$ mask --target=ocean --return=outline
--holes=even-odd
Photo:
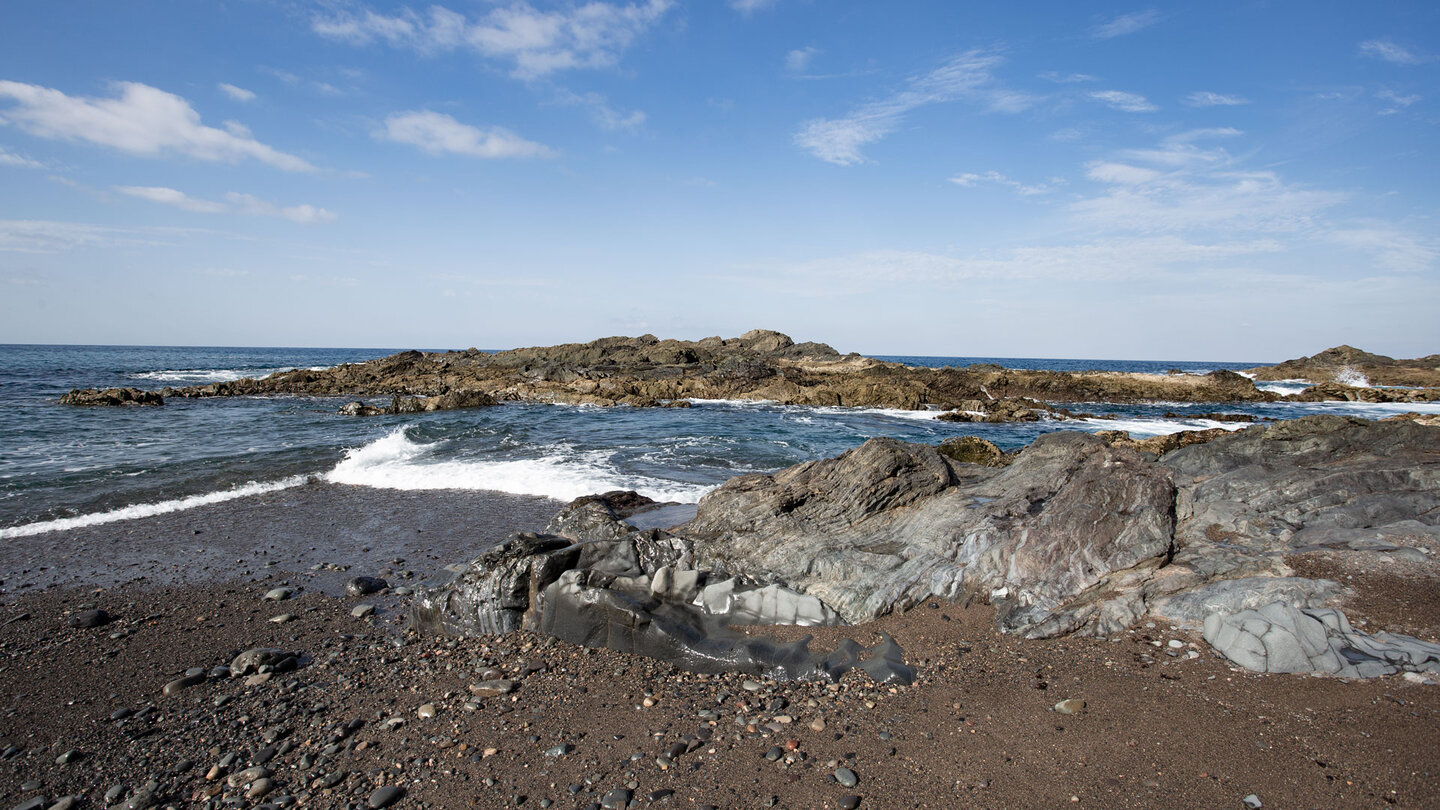
[[[1079,409],[1114,419],[996,425],[941,422],[934,412],[832,407],[802,407],[730,401],[697,401],[688,409],[605,408],[513,403],[475,410],[360,418],[335,413],[344,400],[303,397],[172,399],[160,408],[78,408],[58,405],[56,399],[72,388],[129,386],[149,389],[255,377],[290,368],[321,368],[385,356],[397,349],[350,349],[0,345],[0,540],[180,511],[315,482],[393,490],[484,490],[565,500],[595,492],[630,488],[657,499],[690,503],[733,475],[776,470],[806,460],[830,457],[878,436],[932,444],[957,435],[980,435],[1008,450],[1051,430],[1126,430],[1139,437],[1209,427],[1243,428],[1244,424],[1214,422],[1199,415],[1220,410],[1277,419],[1322,412],[1378,417],[1406,411],[1440,411],[1440,405],[1335,403],[1075,405]],[[951,357],[884,357],[926,367],[990,362],[1013,368],[1160,372],[1250,368],[1262,362],[1195,362]],[[1303,381],[1264,384],[1285,394],[1303,389]]]

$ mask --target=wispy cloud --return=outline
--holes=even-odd
[[[252,159],[287,171],[311,171],[315,168],[299,157],[281,152],[256,140],[241,123],[230,121],[221,129],[202,125],[199,114],[182,97],[136,82],[117,82],[118,96],[111,98],[72,97],[56,89],[10,81],[0,81],[0,99],[12,99],[16,104],[4,110],[0,122],[9,122],[35,136],[52,139],[88,142],[143,156],[177,154],[199,160],[232,163]]]
[[[499,127],[480,128],[462,123],[448,115],[427,110],[391,114],[386,120],[384,129],[376,135],[384,140],[414,145],[431,154],[455,154],[489,159],[506,158],[551,157],[555,151],[541,144],[526,140],[509,130]]]
[[[1195,91],[1185,97],[1185,104],[1195,107],[1232,106],[1244,105],[1250,103],[1248,99],[1234,95],[1222,94],[1209,91]]]
[[[1141,11],[1122,15],[1108,22],[1093,27],[1090,32],[1092,37],[1099,39],[1109,39],[1137,32],[1154,24],[1160,20],[1160,13],[1153,9]]]
[[[795,136],[795,143],[821,159],[839,165],[854,165],[864,161],[863,148],[882,139],[894,131],[909,112],[923,106],[965,99],[979,103],[996,112],[1019,112],[1032,105],[1035,100],[1026,94],[995,86],[992,70],[1004,60],[991,51],[973,50],[954,57],[932,71],[911,78],[904,89],[884,99],[862,105],[843,117],[832,119],[818,119],[807,122]]]
[[[1051,193],[1059,186],[1064,184],[1064,180],[1060,178],[1050,178],[1047,183],[1028,184],[1015,180],[997,171],[988,171],[981,173],[965,173],[948,178],[949,182],[964,187],[974,187],[981,184],[993,184],[1010,188],[1022,196],[1037,196]]]
[[[785,61],[785,70],[794,73],[800,73],[806,71],[815,57],[822,51],[818,48],[813,46],[792,50],[787,53]]]
[[[777,4],[778,0],[729,0],[730,7],[744,15],[749,15],[757,11],[768,9],[773,7]]]
[[[1074,73],[1064,74],[1054,71],[1046,71],[1038,74],[1038,78],[1055,83],[1062,84],[1082,83],[1087,82],[1096,81],[1097,77],[1087,74]]]
[[[1126,112],[1150,112],[1160,109],[1150,102],[1142,95],[1116,90],[1090,92],[1088,95],[1091,99],[1105,104],[1113,109]]]
[[[28,157],[11,152],[0,146],[0,166],[8,166],[21,168],[44,169],[45,165]]]
[[[1432,237],[1421,237],[1393,225],[1381,222],[1361,222],[1348,227],[1326,229],[1322,238],[1334,244],[1363,252],[1374,257],[1375,262],[1382,268],[1393,272],[1412,273],[1425,271],[1434,266],[1440,259],[1440,241]]]
[[[436,4],[422,14],[405,6],[392,16],[357,6],[313,18],[312,29],[321,36],[360,45],[378,42],[431,55],[465,48],[488,58],[512,64],[512,75],[529,80],[564,70],[605,68],[614,65],[632,42],[657,22],[673,5],[673,0],[646,0],[642,3],[614,4],[594,0],[559,10],[540,10],[523,0],[492,8],[476,19]]]
[[[217,85],[224,94],[233,100],[243,102],[253,101],[257,96],[253,91],[227,83],[221,83]]]
[[[556,104],[581,107],[589,110],[592,120],[603,129],[611,131],[621,130],[628,131],[638,131],[647,120],[646,112],[639,110],[624,112],[611,107],[605,95],[597,92],[577,93],[564,89],[558,89],[556,96]]]
[[[1375,39],[1362,42],[1358,47],[1359,53],[1364,56],[1380,59],[1394,64],[1411,65],[1421,64],[1433,61],[1436,57],[1423,52],[1419,52],[1397,44],[1388,40]]]
[[[158,238],[154,231],[81,223],[37,220],[0,220],[0,251],[31,253],[57,253],[85,247],[107,248],[163,245],[165,241]]]
[[[230,192],[223,195],[223,202],[192,197],[178,190],[166,187],[134,186],[117,186],[112,189],[122,194],[196,213],[217,214],[227,213],[281,218],[300,224],[313,224],[333,222],[338,217],[328,210],[305,204],[293,206],[281,206],[247,194]]]
[[[1414,94],[1403,95],[1387,88],[1377,92],[1375,96],[1388,104],[1379,111],[1379,115],[1393,115],[1405,109],[1422,100],[1422,96]]]

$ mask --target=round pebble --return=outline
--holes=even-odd
[[[401,798],[404,794],[404,788],[396,786],[384,786],[373,791],[367,801],[368,807],[375,810],[389,806]]]

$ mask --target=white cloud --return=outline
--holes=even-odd
[[[1001,57],[988,51],[974,50],[956,56],[930,72],[911,78],[905,89],[885,99],[862,105],[841,118],[811,120],[795,136],[795,143],[823,160],[840,165],[853,165],[865,161],[861,148],[885,138],[897,128],[907,113],[920,107],[964,99],[984,104],[991,110],[1001,112],[1018,112],[1032,105],[1034,100],[1026,94],[993,86],[992,69],[1002,61]]]
[[[40,169],[45,168],[44,164],[24,156],[9,151],[0,146],[0,166],[9,166],[21,168],[27,168]]]
[[[384,130],[376,136],[395,142],[411,144],[435,155],[449,153],[484,158],[550,157],[556,154],[549,147],[527,140],[501,127],[480,128],[461,123],[451,116],[426,110],[391,114],[386,120]]]
[[[1296,233],[1313,227],[1325,211],[1344,201],[1344,194],[1307,189],[1287,182],[1271,170],[1242,170],[1224,148],[1200,148],[1194,141],[1241,134],[1235,129],[1221,128],[1185,132],[1166,139],[1157,148],[1124,150],[1117,154],[1123,161],[1096,161],[1087,165],[1087,177],[1108,186],[1101,194],[1071,203],[1068,210],[1089,228],[1102,228],[1110,232],[1151,233],[1221,230],[1225,233]]]
[[[1377,97],[1389,103],[1387,106],[1378,113],[1381,115],[1392,115],[1420,101],[1422,97],[1418,95],[1402,95],[1390,89],[1383,89],[1375,93]]]
[[[367,9],[362,12],[343,11],[313,18],[312,29],[322,36],[361,45],[379,42],[428,54],[467,49],[496,60],[513,64],[512,75],[529,80],[562,70],[603,68],[616,64],[621,54],[672,7],[674,0],[652,0],[622,5],[593,1],[562,10],[542,11],[521,0],[492,8],[475,20],[437,4],[422,14],[404,6],[396,15],[386,15]]]
[[[1106,23],[1097,26],[1091,29],[1091,35],[1098,39],[1108,39],[1133,33],[1155,24],[1160,18],[1159,12],[1153,9],[1149,9],[1120,16]]]
[[[594,92],[579,94],[562,89],[557,92],[556,102],[560,104],[583,107],[590,111],[592,119],[603,129],[611,131],[619,130],[634,131],[640,129],[647,119],[646,113],[640,110],[625,112],[617,110],[610,106],[607,98],[602,93]]]
[[[161,245],[165,243],[141,230],[81,223],[34,220],[0,220],[0,251],[32,253],[55,253],[86,247],[101,247],[106,248]]]
[[[757,11],[774,7],[778,0],[729,0],[729,4],[731,8],[747,16]]]
[[[1114,109],[1126,112],[1150,112],[1159,109],[1142,95],[1115,90],[1097,91],[1088,94],[1091,99],[1105,104]]]
[[[1337,245],[1359,251],[1372,256],[1376,265],[1389,271],[1407,273],[1421,272],[1433,267],[1440,258],[1440,242],[1433,238],[1421,238],[1392,225],[1376,222],[1372,223],[1359,223],[1351,227],[1326,229],[1323,233],[1323,238]]]
[[[1068,74],[1062,74],[1055,71],[1046,71],[1038,74],[1039,78],[1056,83],[1063,84],[1080,83],[1094,81],[1098,79],[1094,76],[1085,74],[1074,73]]]
[[[300,224],[312,224],[332,222],[337,218],[333,212],[306,204],[284,207],[246,194],[231,192],[224,195],[224,201],[213,201],[192,197],[178,190],[165,187],[115,186],[114,191],[152,202],[168,205],[192,212],[212,214],[228,213],[282,218]]]
[[[1421,52],[1417,52],[1387,40],[1374,39],[1359,43],[1359,53],[1364,56],[1381,59],[1395,64],[1415,65],[1433,61],[1435,57]]]
[[[1195,107],[1232,106],[1248,104],[1249,100],[1239,96],[1223,94],[1207,91],[1197,91],[1189,94],[1184,100],[1187,105]]]
[[[995,184],[1011,188],[1017,193],[1023,196],[1034,196],[1048,194],[1054,191],[1056,186],[1063,185],[1064,181],[1060,178],[1051,178],[1047,183],[1027,184],[1014,180],[997,171],[988,171],[981,173],[965,173],[949,178],[949,182],[965,187],[974,187],[982,183]]]
[[[8,122],[35,136],[70,141],[80,140],[144,156],[179,154],[199,160],[233,163],[250,158],[288,171],[312,171],[314,167],[300,158],[279,151],[254,139],[246,128],[235,122],[226,122],[224,130],[202,125],[199,115],[184,98],[135,81],[117,83],[118,98],[91,98],[70,96],[58,90],[11,81],[0,81],[0,98],[11,98],[16,104],[0,113],[0,121]]]
[[[804,48],[792,50],[786,55],[785,64],[786,70],[793,73],[798,73],[806,71],[813,60],[822,51],[814,46],[808,46]]]
[[[255,92],[227,83],[221,83],[217,85],[224,94],[233,100],[243,102],[253,101],[256,97]]]

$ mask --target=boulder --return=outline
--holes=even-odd
[[[59,399],[60,404],[78,406],[162,406],[164,402],[163,396],[159,393],[137,389],[132,387],[100,389],[73,389]]]

